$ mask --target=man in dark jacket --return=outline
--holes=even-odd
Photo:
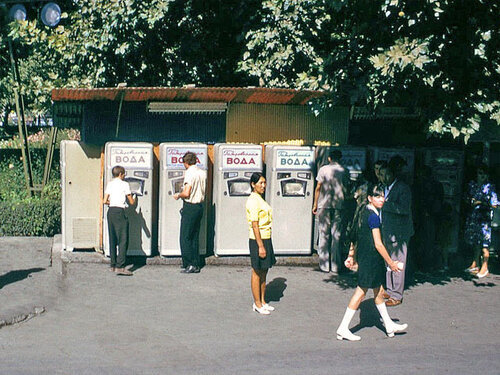
[[[382,211],[382,234],[384,243],[392,259],[402,263],[403,265],[401,272],[387,271],[387,306],[395,306],[402,303],[405,280],[405,273],[409,240],[413,233],[413,226],[411,208],[412,197],[410,187],[404,182],[396,177],[396,172],[389,162],[389,166],[382,168],[380,172],[385,188],[385,201]]]

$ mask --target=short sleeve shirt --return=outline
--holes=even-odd
[[[115,207],[126,208],[126,196],[131,194],[129,183],[124,181],[117,177],[113,179],[108,183],[106,187],[105,194],[109,195],[109,207]]]
[[[379,215],[373,212],[369,215],[368,220],[368,224],[371,230],[372,229],[379,228],[381,227],[381,223]]]
[[[252,226],[252,222],[257,221],[261,238],[264,239],[271,239],[272,213],[272,209],[270,205],[264,200],[260,194],[252,192],[247,200],[246,205],[246,211],[247,219],[249,226],[249,239],[255,239],[255,237]]]
[[[191,203],[195,204],[203,202],[205,198],[206,181],[207,179],[206,172],[195,165],[192,165],[186,170],[183,184],[186,185],[187,184],[191,186],[191,192],[189,198],[184,199],[185,202]]]
[[[348,180],[348,171],[338,163],[334,162],[323,166],[319,170],[316,179],[321,185],[320,192],[317,205],[319,209],[328,208],[341,209],[344,201]]]

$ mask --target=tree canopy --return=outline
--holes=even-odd
[[[419,112],[429,125],[429,131],[463,137],[466,141],[486,120],[500,124],[499,2],[487,0],[141,0],[58,0],[64,12],[61,25],[50,30],[34,18],[24,22],[1,23],[0,35],[0,108],[9,107],[12,83],[5,37],[10,36],[19,55],[23,91],[33,113],[41,113],[50,107],[50,91],[55,87],[91,87],[114,86],[124,81],[130,86],[181,86],[187,84],[202,86],[243,86],[260,84],[269,87],[284,87],[325,90],[330,95],[314,105],[316,110],[333,105],[366,106],[376,109],[385,106],[406,106]]]
[[[195,84],[199,86],[238,86],[251,84],[255,79],[242,72],[237,71],[237,64],[243,54],[245,35],[261,2],[254,0],[241,1],[237,0],[214,1],[196,0],[67,0],[58,2],[64,11],[61,24],[53,29],[46,27],[35,18],[22,22],[12,22],[4,27],[0,41],[3,56],[7,61],[6,36],[10,35],[17,47],[23,92],[33,112],[42,113],[50,107],[50,92],[55,87],[111,87],[123,82],[131,86],[181,86],[187,84]],[[9,65],[2,64],[0,71],[0,94],[0,105],[6,106],[10,93],[9,87],[14,84],[10,78]]]
[[[331,95],[319,105],[352,105],[377,107],[384,106],[405,106],[418,110],[429,125],[429,131],[439,133],[449,132],[455,137],[462,135],[465,141],[478,129],[482,121],[494,121],[500,125],[499,81],[500,76],[499,41],[500,3],[486,0],[428,0],[422,1],[400,0],[274,0],[264,1],[259,24],[246,35],[247,49],[239,69],[259,78],[267,85],[327,90]]]

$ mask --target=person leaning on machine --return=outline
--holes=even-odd
[[[125,214],[126,199],[130,205],[135,205],[135,200],[131,193],[129,184],[124,181],[125,175],[125,169],[121,166],[114,166],[112,170],[113,179],[107,185],[103,200],[103,204],[110,205],[107,214],[109,239],[110,257],[111,262],[110,267],[110,271],[115,272],[119,275],[131,276],[133,273],[125,268],[128,239],[128,220]],[[117,245],[118,247],[118,257],[117,254]]]
[[[205,193],[207,176],[205,171],[197,167],[196,163],[197,157],[193,152],[186,152],[183,157],[183,163],[186,170],[182,191],[173,195],[174,200],[183,199],[183,205],[181,213],[180,238],[180,244],[183,270],[180,273],[200,273],[199,244],[199,237],[202,215],[203,217],[203,204],[205,197]]]

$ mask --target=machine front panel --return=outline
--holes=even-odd
[[[129,224],[128,255],[137,256],[152,256],[153,203],[152,199],[153,179],[153,145],[140,142],[136,143],[132,142],[128,143],[124,142],[108,142],[105,147],[105,189],[112,177],[112,167],[119,165],[125,168],[125,181],[129,183],[131,192],[136,195],[136,203],[132,206],[128,206],[125,211]],[[107,221],[107,207],[105,205],[103,221],[103,243],[106,255],[109,255],[109,245]]]
[[[251,192],[250,179],[253,172],[262,171],[262,146],[247,145],[219,144],[215,146],[214,194],[215,231],[214,236],[214,251],[216,255],[249,255],[248,236],[249,232],[245,206]]]
[[[181,210],[183,205],[182,199],[174,200],[173,195],[182,191],[184,185],[185,167],[183,163],[183,157],[187,151],[195,153],[197,157],[197,166],[202,169],[208,170],[208,149],[206,145],[195,143],[162,143],[160,146],[160,179],[159,202],[159,251],[161,256],[181,256],[179,237],[180,237],[180,232]],[[199,244],[200,254],[206,254],[207,216],[208,216],[207,203],[206,198],[200,230]]]

